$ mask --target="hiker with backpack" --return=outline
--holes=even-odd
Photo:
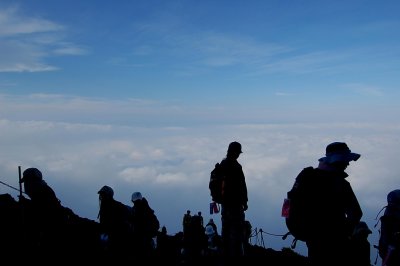
[[[382,260],[382,266],[396,266],[400,265],[400,189],[396,189],[389,192],[387,196],[387,206],[384,207],[385,210],[383,215],[380,218],[381,226],[378,249],[379,254]]]
[[[109,186],[104,186],[98,191],[100,206],[98,217],[101,229],[101,239],[104,245],[104,252],[105,260],[109,260],[111,262],[116,261],[121,262],[126,260],[130,252],[131,234],[132,231],[130,221],[131,208],[114,198],[114,190]]]
[[[326,152],[325,156],[319,159],[319,164],[317,168],[309,167],[305,168],[298,174],[292,189],[288,193],[288,198],[290,202],[289,212],[286,221],[289,230],[295,238],[306,242],[308,250],[308,258],[311,266],[350,265],[349,254],[350,256],[350,238],[356,226],[360,221],[363,214],[361,208],[354,192],[350,184],[346,179],[349,175],[344,171],[348,166],[350,161],[357,161],[361,154],[352,153],[345,142],[334,142],[326,146]]]
[[[238,261],[236,259],[244,256],[244,247],[246,240],[244,235],[245,219],[245,212],[248,208],[247,202],[248,204],[247,187],[245,177],[241,164],[237,160],[242,152],[242,145],[238,142],[234,141],[229,144],[226,156],[220,163],[221,168],[224,178],[221,207],[221,221],[222,226],[221,230],[223,255],[226,263]]]
[[[67,236],[66,232],[68,219],[68,215],[54,191],[43,179],[42,172],[36,168],[28,168],[23,172],[23,176],[20,181],[24,186],[25,193],[29,196],[30,200],[20,195],[20,201],[24,209],[24,219],[23,228],[27,234],[26,238],[30,253],[25,255],[31,260],[41,259],[52,261],[50,254],[55,257],[68,253],[65,249],[67,241]]]
[[[350,239],[349,260],[350,265],[355,266],[371,266],[370,255],[371,257],[371,245],[368,239],[368,237],[372,232],[364,221],[360,221],[354,230],[352,234]]]
[[[149,258],[154,255],[155,251],[155,244],[153,239],[157,236],[160,226],[158,219],[154,211],[150,206],[147,199],[142,196],[141,192],[133,192],[131,198],[131,202],[133,203],[131,217],[131,221],[133,232],[133,253],[135,258],[141,257],[142,258]]]

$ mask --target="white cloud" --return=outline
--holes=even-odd
[[[195,124],[175,128],[160,126],[158,121],[147,125],[115,122],[109,116],[102,121],[102,112],[96,114],[95,110],[120,108],[121,102],[117,101],[91,103],[92,99],[66,99],[56,95],[51,96],[41,95],[32,98],[4,96],[0,98],[0,109],[3,117],[0,121],[0,180],[18,188],[17,168],[37,167],[41,169],[47,182],[53,187],[63,204],[71,208],[80,215],[95,220],[98,209],[97,192],[100,187],[107,184],[113,187],[118,199],[128,204],[132,191],[141,191],[145,193],[158,213],[162,224],[166,225],[170,234],[180,230],[182,216],[186,209],[201,210],[208,220],[208,204],[210,200],[208,188],[209,173],[215,163],[224,157],[230,141],[236,140],[242,143],[244,152],[239,159],[243,166],[247,179],[250,201],[247,217],[255,227],[261,228],[266,232],[282,234],[287,231],[280,213],[281,205],[286,192],[292,185],[295,177],[302,168],[310,165],[316,166],[318,159],[324,155],[326,145],[330,142],[340,140],[347,142],[352,150],[362,155],[359,161],[351,163],[349,170],[349,178],[365,212],[364,220],[372,227],[374,217],[385,202],[387,192],[398,186],[397,174],[400,170],[397,160],[400,156],[399,124],[386,124],[381,121],[371,121],[363,123],[332,123],[326,122],[269,124],[261,121],[256,124],[222,124],[217,126],[210,124]],[[268,240],[268,247],[277,248],[290,245],[290,240],[283,241],[278,237]],[[162,115],[168,107],[152,103],[152,114]],[[97,116],[102,123],[87,123],[81,117]],[[18,194],[7,187],[0,185],[0,193]],[[64,112],[72,111],[71,104],[76,107],[82,106],[78,112],[72,112],[66,120]],[[20,108],[21,113],[15,120],[12,113]],[[46,120],[45,111],[53,113],[50,120]],[[28,120],[22,114],[30,112]],[[92,108],[82,108],[86,105]]]

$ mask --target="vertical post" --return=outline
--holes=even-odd
[[[19,178],[19,187],[20,197],[22,197],[22,187],[21,178],[22,180],[21,173],[21,166],[18,166]]]
[[[21,166],[18,166],[19,178],[19,205],[21,213],[20,220],[21,218],[20,222],[21,228],[24,228],[24,226],[23,226],[25,221],[24,210],[24,205],[22,193],[22,185],[21,181],[22,177],[21,172]],[[23,238],[25,239],[25,234],[23,234]]]

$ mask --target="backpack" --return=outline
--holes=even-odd
[[[149,223],[150,235],[153,237],[155,237],[158,233],[160,226],[159,220],[158,219],[153,210],[152,209],[150,213],[149,211],[149,217],[148,221]]]
[[[146,229],[149,235],[149,236],[154,237],[157,235],[160,227],[160,224],[158,219],[156,215],[154,210],[150,207],[146,198],[143,198],[142,200],[144,204],[145,208],[145,213]]]
[[[282,217],[284,217],[286,225],[289,231],[283,238],[284,240],[290,233],[294,238],[291,248],[295,248],[297,240],[303,241],[305,242],[312,231],[312,205],[312,194],[310,189],[314,174],[314,167],[307,167],[302,170],[296,178],[296,180],[291,190],[287,192],[287,196],[284,200],[282,208]]]
[[[379,238],[377,247],[379,256],[384,260],[382,265],[386,265],[386,263],[390,263],[387,265],[398,265],[400,262],[400,189],[396,189],[388,193],[387,198],[387,202],[388,204],[381,209],[377,216],[384,210],[384,214],[380,217],[378,221],[374,227],[376,227],[380,221],[381,225],[379,231]]]
[[[216,163],[214,168],[211,172],[210,175],[209,186],[210,194],[212,198],[213,201],[220,204],[223,202],[224,186],[224,181],[225,177],[221,166],[220,163]]]

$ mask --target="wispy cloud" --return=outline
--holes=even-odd
[[[361,95],[365,96],[374,97],[380,97],[385,96],[384,90],[382,88],[374,87],[369,85],[359,84],[354,83],[352,84],[347,84],[343,85],[344,88],[349,89],[356,92]]]
[[[267,43],[258,41],[249,36],[228,34],[215,31],[202,31],[192,28],[190,33],[176,26],[176,22],[171,24],[165,23],[157,23],[137,24],[135,28],[140,34],[140,40],[144,39],[143,36],[152,36],[147,39],[147,43],[140,43],[135,50],[138,55],[139,51],[141,56],[160,54],[172,56],[179,58],[189,58],[193,64],[211,67],[221,67],[241,65],[257,65],[269,58],[273,56],[291,51],[292,49],[285,45],[274,43]],[[154,36],[159,36],[157,42],[149,41],[154,39]]]
[[[45,62],[48,57],[56,55],[80,55],[85,54],[85,49],[61,40],[60,33],[66,31],[65,27],[57,23],[41,18],[33,17],[22,14],[20,10],[16,7],[11,7],[0,9],[0,37],[1,41],[0,48],[0,56],[2,59],[0,65],[0,72],[37,72],[58,70],[60,68]]]
[[[39,33],[48,32],[56,32],[64,29],[64,27],[58,24],[45,19],[25,16],[19,13],[19,9],[16,7],[9,7],[11,8],[0,9],[0,37],[14,37],[20,35]]]

